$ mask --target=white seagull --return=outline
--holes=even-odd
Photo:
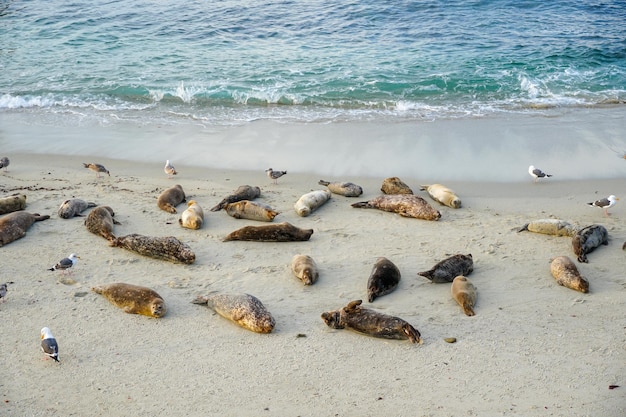
[[[59,354],[59,348],[56,340],[48,327],[41,328],[41,348],[45,355],[52,358],[57,362],[59,362],[58,356]]]
[[[528,169],[529,174],[534,178],[533,182],[537,182],[539,178],[552,177],[552,175],[551,174],[547,174],[536,168],[535,167],[534,165],[530,165]]]
[[[166,165],[165,163],[164,171],[168,176],[168,178],[172,178],[173,175],[177,175],[177,172],[175,168],[170,162],[170,160],[166,160]]]
[[[590,206],[598,207],[599,208],[604,209],[605,215],[609,217],[608,209],[616,204],[617,200],[620,200],[614,195],[610,195],[609,197],[594,201],[595,202],[587,203]]]
[[[81,258],[74,253],[72,253],[66,258],[61,259],[56,265],[51,268],[47,270],[53,271],[57,270],[62,271],[67,271],[75,265],[77,261],[77,259]]]
[[[287,171],[275,171],[271,168],[269,168],[264,171],[266,172],[268,177],[272,180],[274,184],[277,184],[277,179],[281,177],[282,176],[287,174]]]
[[[8,167],[10,163],[10,162],[9,158],[5,156],[5,157],[0,158],[0,169],[4,168],[6,173],[7,171],[8,173]]]

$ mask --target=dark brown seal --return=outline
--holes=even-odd
[[[585,293],[589,292],[589,282],[583,277],[582,277],[573,261],[568,256],[559,256],[551,259],[550,269],[551,273],[559,285],[578,291]]]
[[[195,262],[195,254],[189,246],[181,242],[176,238],[171,236],[167,237],[157,237],[145,236],[137,234],[131,234],[129,235],[115,238],[111,241],[110,246],[117,247],[121,247],[139,254],[157,259],[169,261],[177,263],[191,264]]]
[[[97,205],[92,202],[87,202],[81,199],[75,198],[66,200],[61,204],[58,210],[58,214],[60,218],[67,219],[77,216],[82,216],[80,213],[88,208],[94,207]]]
[[[357,332],[375,337],[391,339],[407,339],[413,343],[422,343],[420,332],[405,320],[361,307],[362,300],[355,300],[339,310],[324,312],[321,316],[324,322],[330,327],[336,329],[342,329],[347,328]]]
[[[313,229],[301,229],[287,222],[277,224],[258,226],[247,226],[234,231],[225,237],[223,241],[233,241],[237,240],[242,241],[283,242],[300,241],[308,241],[313,233]]]
[[[368,300],[370,303],[379,297],[390,293],[396,289],[401,279],[401,275],[399,270],[396,265],[385,257],[379,257],[374,265],[368,280],[367,285]]]
[[[167,212],[172,213],[177,213],[176,208],[177,205],[185,201],[186,196],[181,185],[177,184],[163,191],[158,198],[157,203],[158,207]]]
[[[191,303],[204,305],[205,304],[221,316],[248,330],[259,333],[271,333],[275,325],[275,320],[271,314],[258,298],[248,294],[228,294],[215,292],[205,296],[198,296]]]
[[[16,211],[0,218],[0,247],[19,239],[25,236],[27,231],[32,225],[34,222],[41,221],[51,218],[49,215],[40,215],[36,213],[31,213],[23,211]]]
[[[391,177],[385,179],[382,184],[381,191],[385,194],[414,194],[411,188],[401,180],[397,177]]]
[[[474,316],[475,314],[473,308],[476,302],[477,295],[476,288],[470,280],[463,276],[458,276],[454,278],[451,287],[451,293],[454,300],[460,305],[467,316]]]
[[[12,195],[0,198],[0,215],[17,211],[24,210],[26,207],[26,195],[22,194],[12,194]]]
[[[577,257],[578,262],[583,262],[587,264],[588,260],[586,255],[594,250],[601,245],[608,245],[608,233],[605,227],[598,225],[591,225],[579,230],[577,234],[573,237],[572,242],[573,250]]]
[[[149,288],[125,283],[114,283],[110,284],[92,287],[92,291],[103,296],[114,305],[120,308],[125,312],[131,314],[138,314],[156,318],[160,318],[164,316],[166,312],[165,302],[161,296],[153,290]]]
[[[389,212],[393,212],[405,217],[436,221],[440,219],[441,213],[433,208],[431,205],[422,198],[416,195],[404,194],[395,194],[391,195],[382,195],[365,202],[354,203],[351,207],[358,208],[371,208]]]
[[[113,232],[114,224],[121,224],[113,218],[114,212],[110,206],[98,206],[91,211],[85,220],[84,224],[89,231],[110,241],[114,240],[116,238]]]
[[[260,188],[257,186],[242,185],[237,188],[234,193],[226,197],[218,204],[211,209],[211,211],[218,211],[224,208],[229,204],[244,200],[252,200],[260,196],[261,192]]]
[[[452,282],[454,278],[460,275],[469,275],[473,270],[473,259],[471,254],[465,255],[461,254],[457,254],[439,262],[429,271],[418,272],[418,274],[427,278],[434,283],[443,283]]]

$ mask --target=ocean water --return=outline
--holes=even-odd
[[[242,131],[259,122],[303,126],[350,123],[412,124],[414,132],[425,124],[445,120],[520,117],[560,117],[582,109],[586,114],[624,108],[626,99],[626,3],[622,0],[590,1],[468,0],[382,1],[255,1],[120,1],[0,0],[0,116],[5,122],[14,116],[69,129],[76,126],[157,125],[187,131],[191,126],[202,128],[209,143],[214,132]],[[619,152],[626,145],[620,119],[610,118],[612,124],[596,138]],[[172,143],[154,143],[156,136],[140,135],[123,140],[133,148],[161,154]],[[0,127],[0,152],[20,149],[10,128]],[[42,137],[36,149],[58,153],[64,139],[57,136],[53,147],[50,138]],[[94,141],[90,150],[88,137],[78,146],[73,142],[68,150],[107,153]],[[176,156],[189,158],[189,162],[220,164],[221,158],[195,159],[181,151]],[[264,137],[245,137],[261,150]],[[401,141],[409,148],[421,139],[418,135]],[[215,150],[216,143],[211,141],[206,150]]]

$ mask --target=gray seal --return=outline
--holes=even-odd
[[[370,303],[379,297],[390,293],[398,287],[401,277],[400,271],[395,264],[385,257],[379,257],[373,267],[367,283],[368,300]]]
[[[574,252],[577,256],[578,262],[587,263],[588,260],[586,255],[594,250],[601,245],[608,245],[608,231],[604,226],[598,225],[590,225],[580,230],[572,239],[572,244]]]
[[[36,222],[45,220],[51,217],[48,215],[40,215],[37,213],[31,213],[23,211],[18,211],[6,215],[0,219],[0,247],[19,239],[25,236],[29,228]]]
[[[360,196],[363,192],[362,187],[351,182],[330,182],[322,180],[319,180],[318,184],[326,186],[332,193],[340,195],[347,197],[356,197]]]
[[[434,283],[443,283],[452,282],[454,278],[460,275],[464,276],[470,274],[473,270],[473,258],[471,254],[466,255],[458,254],[438,262],[431,270],[420,272],[417,274],[427,278]]]
[[[191,264],[195,262],[196,256],[190,247],[172,236],[166,237],[157,237],[145,236],[137,234],[132,234],[111,239],[110,246],[116,247],[120,247],[139,254],[157,259],[178,263]]]
[[[354,203],[351,206],[355,208],[366,208],[382,210],[383,211],[396,213],[404,217],[414,218],[426,220],[436,221],[441,218],[441,213],[435,209],[427,202],[422,198],[416,195],[408,194],[394,194],[392,195],[382,195],[365,202]]]
[[[198,296],[191,303],[203,305],[205,304],[221,316],[248,330],[258,333],[271,333],[275,325],[275,320],[269,311],[258,298],[248,294],[232,294],[213,292],[205,296]]]
[[[277,224],[258,226],[246,226],[232,232],[222,240],[225,241],[249,241],[274,242],[308,241],[313,233],[313,229],[301,229],[287,222]]]
[[[218,204],[211,209],[212,212],[218,211],[224,208],[229,204],[244,200],[253,200],[261,195],[261,189],[257,186],[242,185],[237,188],[234,192],[226,197]]]
[[[92,202],[87,202],[81,199],[75,198],[66,200],[61,204],[58,210],[58,214],[60,218],[67,219],[77,216],[82,217],[81,212],[87,209],[87,208],[96,207],[96,204]]]

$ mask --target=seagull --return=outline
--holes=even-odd
[[[615,196],[616,195],[610,195],[609,197],[605,198],[590,203],[586,203],[590,206],[592,206],[604,209],[605,215],[609,217],[608,209],[616,204],[616,201],[620,199]]]
[[[8,173],[8,167],[10,163],[10,161],[8,157],[4,156],[5,157],[0,158],[0,169],[4,168],[6,173],[7,171]]]
[[[4,283],[0,285],[0,299],[2,303],[4,303],[6,299],[7,289],[7,283]]]
[[[269,168],[264,171],[266,172],[268,177],[272,180],[274,184],[277,184],[277,179],[281,177],[282,176],[287,174],[287,171],[275,171],[271,168]]]
[[[539,178],[552,177],[552,175],[551,174],[547,174],[536,168],[535,167],[534,165],[530,165],[528,169],[529,174],[534,178],[534,182],[537,182]]]
[[[53,267],[48,269],[48,270],[53,271],[58,270],[63,271],[67,271],[75,265],[77,261],[80,257],[73,253],[68,257],[61,260],[54,266]]]
[[[168,175],[168,178],[172,178],[172,175],[177,175],[177,172],[174,166],[172,164],[171,166],[170,160],[167,160],[164,168],[164,172]]]
[[[95,172],[98,179],[100,177],[100,173],[105,173],[109,175],[110,176],[109,172],[103,165],[95,163],[83,163],[84,167],[89,169]]]
[[[57,362],[59,362],[58,356],[59,354],[59,348],[56,340],[48,327],[41,328],[41,348],[44,354],[52,358]]]

